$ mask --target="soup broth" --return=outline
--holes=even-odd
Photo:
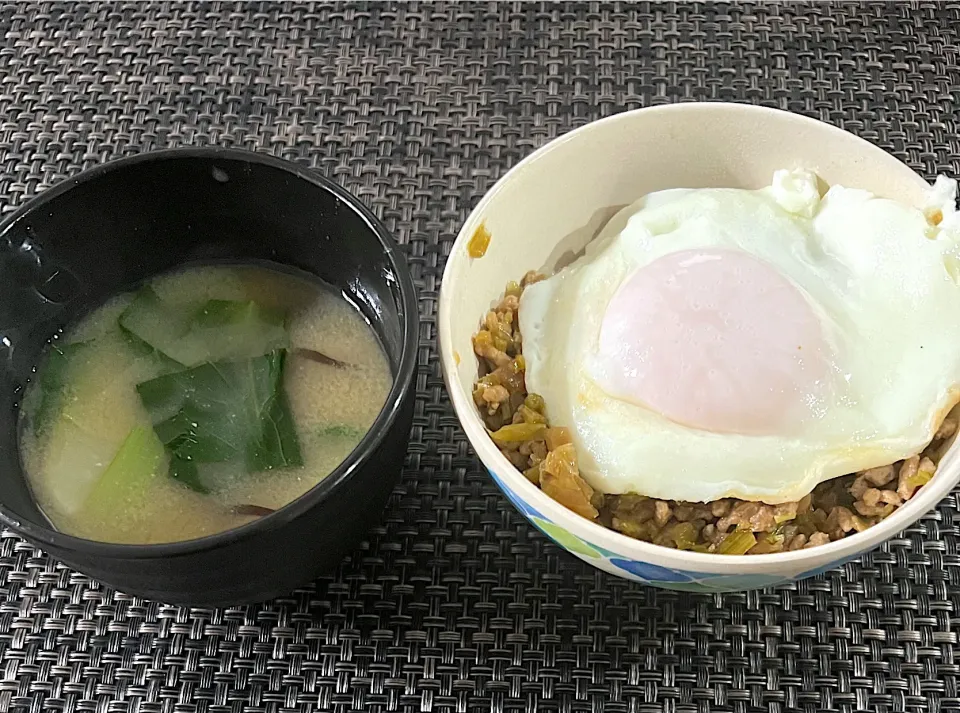
[[[259,266],[197,266],[158,277],[139,290],[110,299],[53,342],[24,398],[20,435],[21,459],[36,500],[55,527],[68,534],[101,541],[144,544],[193,539],[241,525],[287,504],[320,482],[352,452],[382,409],[393,380],[388,363],[375,334],[356,309],[341,296],[305,278]]]

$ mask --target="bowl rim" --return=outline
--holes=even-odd
[[[361,441],[344,461],[310,490],[270,514],[236,527],[199,538],[154,544],[128,544],[104,542],[66,534],[52,527],[25,521],[0,502],[0,523],[32,542],[51,546],[67,552],[114,559],[139,560],[180,557],[216,549],[283,526],[321,503],[338,487],[349,480],[362,464],[374,457],[389,431],[393,427],[414,384],[419,344],[419,305],[411,272],[398,244],[383,224],[361,200],[326,176],[299,164],[269,154],[242,149],[211,147],[181,147],[144,152],[106,162],[64,179],[37,194],[0,222],[0,238],[16,223],[46,206],[49,202],[81,185],[115,171],[150,162],[189,159],[220,160],[258,164],[277,169],[332,195],[352,210],[377,239],[397,279],[400,296],[399,315],[402,337],[399,362],[383,407]]]
[[[588,544],[595,544],[616,554],[681,570],[711,573],[763,574],[787,565],[793,570],[816,567],[857,555],[890,538],[912,524],[944,498],[960,479],[960,462],[953,472],[941,471],[913,497],[887,518],[863,531],[829,543],[795,551],[749,555],[725,555],[680,550],[635,539],[582,517],[552,499],[520,473],[497,448],[487,432],[470,396],[461,388],[457,375],[458,365],[452,342],[454,271],[467,257],[466,244],[488,205],[527,167],[569,142],[581,139],[599,126],[630,120],[637,115],[663,114],[665,120],[677,112],[699,112],[710,114],[718,111],[752,113],[754,119],[773,118],[799,122],[824,133],[841,134],[863,154],[875,156],[879,160],[893,161],[912,171],[896,157],[862,138],[833,125],[797,113],[755,105],[726,102],[686,102],[641,108],[618,113],[586,124],[551,140],[527,156],[508,171],[488,190],[466,218],[451,248],[442,278],[438,303],[438,339],[442,372],[453,407],[471,444],[485,466],[504,479],[514,493]],[[923,178],[914,172],[917,181],[927,186]]]

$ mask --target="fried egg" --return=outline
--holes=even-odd
[[[770,186],[756,191],[732,189],[674,189],[650,194],[617,214],[577,262],[523,291],[519,312],[528,391],[543,396],[551,424],[570,428],[584,478],[603,493],[637,493],[656,498],[703,502],[728,497],[776,503],[797,500],[827,479],[898,461],[924,449],[945,415],[960,399],[960,217],[956,212],[956,183],[941,177],[930,191],[930,205],[923,210],[836,185],[821,197],[816,176],[808,171],[777,171]]]

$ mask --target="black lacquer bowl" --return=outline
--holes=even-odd
[[[98,166],[45,191],[0,224],[0,522],[72,567],[123,591],[171,603],[223,605],[265,600],[288,592],[336,566],[378,520],[401,469],[412,419],[418,328],[417,300],[409,271],[388,232],[360,202],[338,186],[294,164],[248,152],[211,149],[186,149],[143,154]],[[394,385],[375,424],[351,456],[315,488],[275,513],[224,533],[180,543],[149,545],[118,545],[80,539],[55,531],[34,503],[21,467],[17,440],[18,402],[50,337],[105,299],[159,273],[189,262],[264,261],[302,270],[345,292],[361,309],[381,339],[394,375]]]

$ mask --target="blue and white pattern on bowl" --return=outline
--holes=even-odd
[[[515,507],[545,535],[561,547],[594,566],[615,575],[661,588],[695,592],[712,592],[741,591],[775,586],[817,575],[836,568],[861,556],[862,552],[830,562],[815,569],[792,576],[765,574],[724,574],[671,568],[630,558],[587,541],[571,532],[534,508],[511,489],[505,483],[492,469],[490,475]]]

